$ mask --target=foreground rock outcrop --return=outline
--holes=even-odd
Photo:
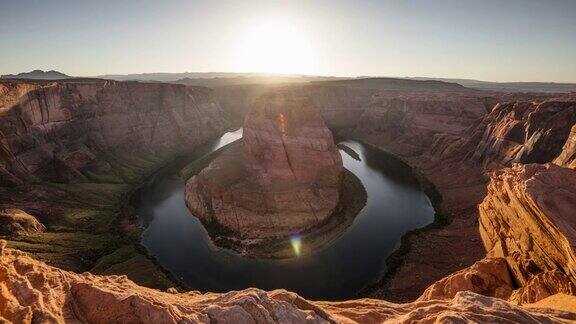
[[[488,188],[488,194],[480,206],[480,231],[488,256],[505,257],[515,281],[524,289],[516,293],[515,300],[522,302],[533,302],[559,292],[570,294],[576,294],[576,218],[573,210],[576,205],[576,171],[551,164],[542,165],[536,164],[521,165],[516,163],[512,168],[508,168],[496,173],[492,178]]]
[[[195,292],[179,293],[173,289],[163,292],[138,286],[124,276],[96,276],[88,273],[77,274],[50,267],[29,257],[25,253],[5,248],[5,242],[0,242],[0,321],[19,323],[36,323],[40,322],[55,323],[74,322],[107,323],[117,322],[128,323],[273,323],[418,323],[463,321],[473,322],[569,323],[576,320],[576,313],[548,308],[522,308],[498,299],[483,296],[468,292],[460,292],[450,299],[421,301],[408,304],[397,304],[371,299],[364,299],[342,302],[316,302],[308,301],[293,293],[282,290],[267,292],[256,289],[250,289],[222,294],[210,293],[202,294]]]
[[[234,144],[213,161],[210,165],[188,181],[186,187],[186,204],[206,224],[215,225],[233,233],[234,237],[245,239],[259,239],[281,236],[302,232],[326,220],[337,208],[340,193],[342,162],[339,152],[319,113],[308,98],[285,92],[277,91],[264,96],[258,101],[246,118],[241,143]]]

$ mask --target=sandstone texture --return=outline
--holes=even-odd
[[[430,285],[451,273],[473,264],[484,257],[485,253],[477,227],[478,213],[477,205],[486,197],[486,187],[490,172],[510,165],[514,162],[555,162],[566,166],[570,163],[571,149],[570,131],[574,124],[574,97],[564,95],[476,93],[416,94],[412,93],[391,98],[381,95],[374,98],[373,106],[365,112],[353,133],[355,137],[396,154],[405,159],[433,184],[432,192],[433,203],[439,212],[449,216],[449,225],[431,225],[427,229],[410,232],[403,241],[409,248],[396,272],[380,284],[382,288],[373,290],[368,296],[400,301],[413,300]],[[447,255],[437,251],[451,251]]]
[[[406,304],[396,304],[378,300],[364,299],[342,302],[316,302],[308,301],[293,293],[282,290],[267,292],[256,289],[249,289],[222,294],[210,293],[202,294],[195,292],[178,293],[174,288],[164,292],[138,286],[124,276],[96,276],[89,273],[77,274],[50,267],[29,257],[25,253],[5,248],[5,242],[0,242],[0,321],[18,323],[75,323],[79,322],[100,323],[305,323],[392,323],[511,322],[534,323],[569,323],[576,320],[576,313],[550,308],[523,308],[499,299],[478,295],[471,292],[459,292],[451,299],[422,301]]]
[[[477,262],[471,266],[467,268],[454,273],[438,281],[425,290],[418,300],[449,299],[453,298],[458,292],[465,291],[469,291],[483,295],[503,299],[508,299],[512,293],[514,285],[509,273],[505,258],[487,258]]]
[[[291,93],[276,91],[261,97],[246,117],[241,143],[234,144],[197,175],[192,177],[186,184],[186,202],[191,211],[207,224],[214,224],[234,233],[234,237],[245,239],[259,239],[286,235],[304,231],[325,221],[335,210],[338,204],[341,181],[342,161],[331,134],[310,99]]]
[[[284,84],[250,84],[215,87],[215,93],[219,103],[226,112],[240,123],[258,98],[266,93],[279,90],[284,91],[291,91],[310,98],[321,113],[327,126],[334,131],[345,129],[352,129],[357,125],[362,114],[371,107],[372,99],[374,95],[393,97],[405,94],[433,95],[444,94],[456,95],[470,93],[479,93],[477,91],[466,88],[454,83],[431,81],[407,80],[388,78],[371,78],[364,79],[333,81],[321,81],[288,85]]]
[[[421,155],[432,145],[436,135],[440,134],[449,135],[463,135],[464,131],[472,125],[479,118],[486,114],[495,100],[494,98],[460,94],[440,94],[432,93],[414,94],[408,94],[394,95],[380,94],[373,97],[370,107],[362,115],[354,132],[356,136],[363,138],[373,138],[388,150],[403,157]]]
[[[576,169],[576,124],[572,128],[567,140],[563,147],[561,152],[558,156],[554,161],[556,164],[574,169]]]
[[[478,126],[473,129],[468,143],[467,143],[471,160],[482,165],[484,169],[493,170],[508,166],[512,163],[544,163],[553,161],[562,151],[563,145],[567,145],[565,156],[559,160],[562,164],[569,163],[572,157],[570,153],[573,149],[567,141],[572,127],[576,122],[576,101],[567,101],[550,99],[543,102],[512,102],[499,104],[494,107],[490,113],[483,118]]]
[[[0,225],[4,241],[0,241],[0,322],[30,323],[34,322],[155,323],[195,322],[378,323],[484,322],[573,323],[576,319],[575,218],[575,97],[550,94],[502,94],[471,91],[456,85],[402,82],[388,80],[325,82],[287,86],[244,86],[216,89],[165,84],[76,79],[67,81],[0,81]],[[369,295],[396,301],[417,301],[400,304],[374,299],[362,299],[339,302],[308,301],[285,290],[266,292],[254,288],[225,294],[176,291],[177,282],[153,263],[135,242],[140,232],[135,212],[122,203],[135,186],[168,160],[221,134],[236,105],[246,119],[244,140],[225,151],[187,184],[188,207],[201,209],[212,224],[217,218],[226,229],[260,237],[271,233],[287,235],[295,228],[302,230],[326,218],[337,205],[341,165],[340,157],[326,126],[399,155],[435,185],[423,182],[438,210],[451,216],[449,224],[416,231],[405,237],[409,248],[397,270]],[[255,214],[278,215],[282,209],[289,215],[274,223],[262,222]],[[133,282],[165,291],[143,288]]]
[[[0,86],[0,170],[2,182],[13,182],[37,180],[56,182],[85,182],[98,180],[98,174],[106,173],[109,177],[113,175],[126,180],[131,180],[131,175],[114,166],[122,156],[146,152],[151,157],[159,157],[175,148],[177,144],[185,144],[191,147],[219,133],[225,127],[225,120],[218,106],[211,98],[211,92],[208,88],[190,87],[155,83],[119,82],[104,80],[83,80],[85,81],[37,82],[1,81]]]
[[[574,294],[576,279],[576,259],[575,255],[576,239],[576,218],[574,212],[576,201],[576,171],[551,164],[530,164],[526,165],[516,164],[511,168],[503,169],[493,176],[488,187],[488,194],[480,206],[480,231],[488,256],[502,257],[506,259],[515,281],[525,289],[514,298],[523,302],[532,302],[558,292]]]
[[[45,227],[33,216],[21,210],[15,209],[8,209],[6,210],[0,210],[0,235],[6,235],[21,234],[41,232],[45,231]]]

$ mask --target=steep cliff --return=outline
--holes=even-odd
[[[576,293],[576,219],[573,214],[576,203],[576,194],[573,189],[576,185],[576,171],[551,164],[542,165],[536,164],[521,165],[516,163],[512,168],[506,168],[494,174],[488,187],[488,194],[479,206],[480,216],[480,231],[488,256],[505,258],[515,280],[521,288],[512,299],[521,302],[532,302],[559,292],[570,294]]]
[[[8,241],[9,246],[33,253],[35,257],[59,267],[80,272],[124,273],[141,283],[156,287],[164,287],[172,284],[137,245],[140,228],[134,211],[126,205],[129,193],[157,168],[177,155],[185,153],[220,134],[227,127],[226,118],[213,98],[211,89],[179,85],[115,81],[92,79],[63,81],[0,81],[0,211],[0,222],[5,225],[1,233]]]
[[[225,120],[209,89],[154,83],[122,82],[103,80],[83,80],[85,81],[33,82],[3,81],[0,85],[0,170],[4,181],[19,181],[82,182],[101,180],[98,176],[104,174],[109,178],[116,177],[123,181],[134,180],[128,169],[131,159],[137,159],[138,155],[147,155],[149,160],[159,159],[184,145],[192,147],[219,133],[225,126]]]
[[[341,157],[328,129],[309,98],[281,91],[277,91],[261,97],[246,117],[241,144],[235,145],[224,152],[206,168],[186,183],[186,200],[188,207],[206,223],[214,223],[234,233],[234,236],[246,239],[260,239],[300,233],[326,220],[335,210],[338,205],[342,166]]]
[[[567,140],[563,147],[561,152],[554,161],[556,164],[574,169],[576,169],[576,125],[574,125],[571,130]]]
[[[409,300],[415,298],[430,284],[465,266],[470,266],[485,256],[477,228],[478,211],[476,207],[486,195],[488,172],[508,166],[513,162],[550,162],[555,159],[559,164],[568,165],[572,155],[570,130],[576,122],[575,101],[569,96],[519,94],[513,95],[492,94],[488,96],[480,94],[436,94],[418,95],[412,94],[392,98],[385,96],[375,97],[372,107],[365,112],[354,132],[356,137],[399,155],[420,171],[435,187],[441,195],[442,201],[436,201],[436,206],[441,208],[441,213],[449,214],[449,225],[437,226],[410,234],[403,241],[410,246],[410,251],[404,255],[402,263],[394,275],[387,279],[383,289],[370,295],[396,300]],[[437,250],[450,250],[450,255],[438,255]]]
[[[480,163],[484,169],[493,170],[507,166],[514,162],[523,163],[545,163],[554,160],[560,153],[569,136],[571,128],[576,122],[576,101],[547,100],[542,102],[510,102],[496,105],[491,112],[482,119],[479,125],[473,128],[466,147],[469,151],[468,158],[476,163]],[[570,160],[570,155],[565,157]]]
[[[495,102],[494,98],[454,93],[432,93],[391,95],[382,93],[373,97],[370,107],[362,115],[354,132],[355,136],[377,142],[388,150],[405,157],[409,156],[422,155],[432,145],[435,135],[442,134],[456,136],[460,135],[491,108],[491,104]]]
[[[502,300],[465,292],[456,293],[454,297],[446,300],[430,300],[404,304],[394,304],[389,302],[370,299],[364,299],[342,302],[316,302],[308,301],[293,293],[282,290],[267,292],[256,289],[249,289],[222,294],[210,293],[202,294],[195,292],[179,293],[173,288],[163,292],[138,286],[123,276],[95,276],[89,273],[77,274],[50,267],[29,257],[21,252],[5,248],[5,243],[0,241],[0,304],[0,320],[18,323],[51,322],[59,323],[70,322],[108,323],[112,322],[133,323],[176,323],[180,322],[215,323],[382,323],[452,322],[456,321],[473,322],[571,323],[576,319],[576,313],[548,308],[525,308],[513,305]]]

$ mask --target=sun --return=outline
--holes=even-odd
[[[317,71],[315,55],[312,45],[304,31],[296,26],[282,21],[275,21],[271,20],[256,24],[247,29],[244,34],[240,37],[237,50],[238,70],[246,72],[274,73],[289,74],[313,74]]]

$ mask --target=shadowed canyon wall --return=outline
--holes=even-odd
[[[208,88],[156,83],[123,82],[87,79],[68,81],[1,81],[0,86],[0,208],[5,210],[0,214],[4,235],[10,235],[8,245],[30,252],[40,259],[56,266],[75,271],[91,271],[97,273],[127,273],[134,279],[151,286],[164,287],[173,285],[145,254],[138,244],[141,231],[135,213],[126,203],[130,192],[156,169],[177,155],[191,151],[199,145],[220,135],[228,127],[225,116]]]

